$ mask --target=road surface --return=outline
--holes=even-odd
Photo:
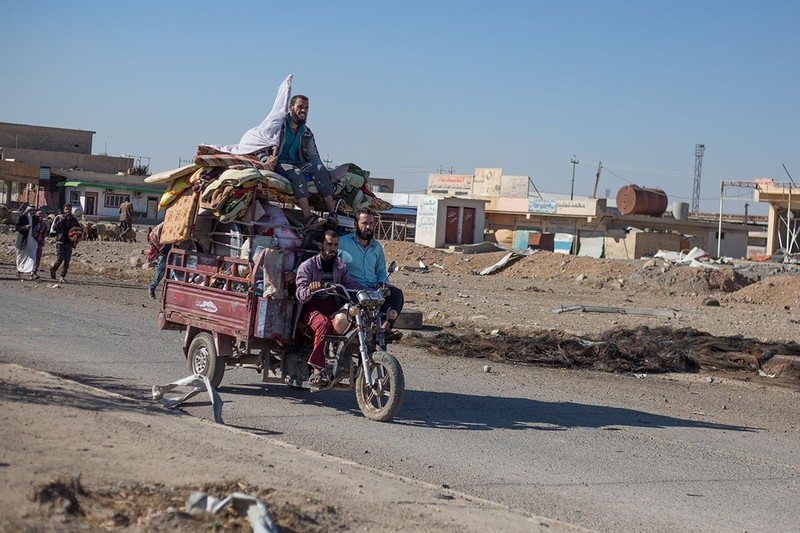
[[[227,371],[220,390],[226,424],[401,475],[438,484],[528,512],[601,531],[800,531],[800,396],[795,390],[717,377],[680,375],[636,377],[595,372],[519,367],[491,362],[492,372],[483,372],[487,361],[460,356],[442,357],[399,345],[393,350],[404,368],[407,391],[404,405],[393,423],[372,423],[361,416],[353,392],[333,391],[316,394],[261,383],[253,370]],[[168,383],[188,374],[181,351],[181,333],[157,331],[156,303],[146,298],[145,288],[126,282],[87,280],[52,289],[49,283],[16,282],[5,269],[0,275],[0,300],[6,304],[0,335],[0,360],[59,374],[136,398],[148,398],[151,385]],[[194,416],[212,418],[208,400],[198,395],[185,409]]]

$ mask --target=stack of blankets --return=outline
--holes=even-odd
[[[162,233],[162,243],[177,242],[192,238],[193,226],[198,210],[211,211],[222,223],[235,222],[250,222],[255,215],[253,198],[283,204],[294,204],[295,200],[290,182],[284,177],[267,169],[258,153],[237,155],[219,151],[207,146],[200,146],[192,165],[154,175],[145,179],[147,183],[171,182],[159,203],[159,209],[168,209]],[[342,198],[349,209],[355,210],[367,206],[376,211],[384,211],[392,208],[391,204],[380,199],[367,189],[365,172],[352,164],[346,176],[334,184],[334,196]],[[314,182],[309,180],[308,186],[312,203],[321,205]]]

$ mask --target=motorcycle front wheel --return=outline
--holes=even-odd
[[[359,366],[359,371],[356,381],[356,397],[358,405],[364,416],[371,420],[384,422],[393,418],[400,408],[404,397],[404,376],[399,361],[386,351],[377,351],[372,354],[372,360],[370,364],[370,379],[365,379],[363,368]]]

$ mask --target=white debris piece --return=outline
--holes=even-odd
[[[688,253],[660,250],[652,257],[662,259],[669,262],[679,264],[686,264],[691,267],[699,267],[713,269],[717,269],[721,267],[712,263],[710,259],[710,254],[704,250],[698,247],[694,247]]]
[[[224,424],[221,414],[222,402],[220,397],[212,385],[207,377],[201,374],[195,374],[166,385],[154,385],[152,388],[152,400],[159,400],[164,407],[173,408],[179,405],[188,399],[205,390],[209,393],[214,415],[215,423]],[[193,389],[181,396],[170,398],[166,398],[163,394],[180,387],[190,387]]]
[[[186,512],[193,514],[205,512],[213,514],[217,514],[229,506],[239,511],[245,510],[249,521],[254,533],[278,533],[279,530],[264,504],[256,498],[240,492],[235,492],[223,499],[219,499],[200,491],[195,491],[190,494],[186,504]]]

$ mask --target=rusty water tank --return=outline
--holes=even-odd
[[[629,185],[621,188],[618,192],[616,199],[617,207],[623,215],[640,215],[659,216],[663,214],[666,209],[668,201],[667,195],[663,190],[655,188],[645,188],[634,185]]]

